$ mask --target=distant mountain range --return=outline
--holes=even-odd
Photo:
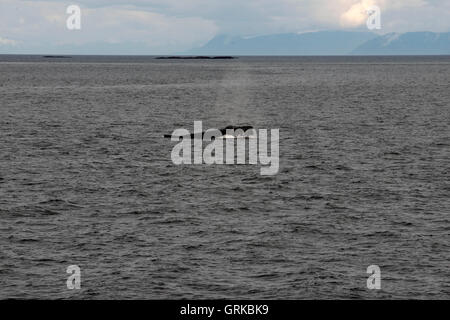
[[[188,52],[190,54],[200,54],[217,55],[221,54],[230,55],[346,55],[359,46],[376,37],[376,34],[368,32],[323,31],[299,34],[291,33],[259,36],[255,37],[247,38],[222,35],[217,36],[202,47]]]
[[[221,35],[217,36],[200,48],[185,52],[185,54],[218,55],[446,55],[450,55],[450,33],[414,32],[401,34],[393,33],[380,36],[370,32],[323,31],[298,34],[288,33],[253,37],[249,38]]]
[[[402,34],[392,33],[381,35],[369,32],[329,31],[321,31],[317,32],[276,34],[252,37],[247,37],[220,35],[215,37],[202,47],[178,53],[182,55],[211,55],[215,56],[234,55],[450,55],[450,33],[412,32]],[[15,44],[11,41],[3,39],[0,43],[0,54],[60,54],[69,55],[73,54],[96,55],[156,55],[167,54],[166,50],[161,49],[157,50],[142,42],[113,43],[99,42],[76,45],[59,45],[43,44],[29,45],[22,43]]]
[[[403,34],[392,33],[377,37],[368,41],[361,45],[351,52],[352,54],[363,55],[450,55],[450,33],[415,32],[411,32]]]

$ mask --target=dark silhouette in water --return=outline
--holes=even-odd
[[[218,130],[224,135],[227,133],[227,130],[242,130],[243,132],[247,132],[247,130],[255,129],[253,127],[253,126],[246,125],[240,126],[236,126],[230,125],[226,127]],[[191,139],[200,138],[194,134],[196,133],[192,133],[190,136]],[[164,138],[171,138],[172,136],[172,134],[166,134],[165,133]],[[205,131],[201,133],[201,137],[203,140],[204,135],[206,132]],[[212,137],[213,139],[215,138],[213,137]]]

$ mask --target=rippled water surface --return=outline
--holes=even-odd
[[[0,298],[245,298],[296,299],[315,298],[450,298],[449,236],[450,227],[450,57],[370,58],[347,57],[311,58],[241,58],[234,60],[156,60],[150,57],[78,57],[63,59],[0,56]],[[161,137],[177,128],[193,129],[194,120],[202,120],[205,128],[220,128],[231,124],[248,123],[258,128],[280,128],[280,172],[274,176],[261,176],[259,165],[172,165],[170,154],[174,143]],[[82,291],[66,290],[66,267],[78,264],[82,270]],[[382,291],[369,291],[366,286],[368,265],[379,265],[382,273]]]

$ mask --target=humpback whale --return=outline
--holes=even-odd
[[[223,134],[220,138],[228,139],[231,138],[231,139],[240,138],[252,138],[254,133],[256,135],[256,131],[253,126],[248,125],[244,125],[236,126],[230,125],[226,127],[218,130]],[[192,139],[203,139],[204,135],[205,135],[206,131],[202,131],[204,132],[201,132],[201,137],[199,133],[193,133],[189,135],[185,136],[181,136],[180,138],[186,138],[190,137]],[[164,138],[172,138],[172,134],[166,134],[165,133]],[[227,130],[233,131],[235,134],[233,135],[227,134]],[[240,134],[236,135],[236,131],[240,130]],[[250,129],[250,133],[249,135],[249,131]]]
[[[167,134],[163,137],[179,142],[173,147],[171,154],[172,161],[175,165],[188,164],[224,164],[224,158],[227,165],[228,164],[257,164],[259,158],[261,166],[261,175],[273,175],[277,173],[279,169],[279,129],[270,129],[270,156],[268,153],[269,148],[268,133],[268,129],[259,129],[258,131],[249,125],[230,125],[221,129],[213,129],[203,130],[202,121],[194,121],[194,133],[184,128],[175,129],[172,134]],[[226,142],[222,139],[228,139]]]

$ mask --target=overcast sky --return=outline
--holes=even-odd
[[[44,1],[0,0],[0,53],[5,46],[79,45],[103,42],[119,45],[132,42],[143,43],[156,52],[169,52],[185,50],[203,44],[218,34],[225,34],[246,36],[290,32],[303,32],[323,30],[367,30],[365,8],[375,4],[381,8],[382,16],[382,27],[379,33],[418,31],[450,32],[450,0],[128,0],[84,0],[72,1],[50,0]],[[73,4],[80,5],[82,12],[82,30],[71,31],[66,28],[66,8]]]

